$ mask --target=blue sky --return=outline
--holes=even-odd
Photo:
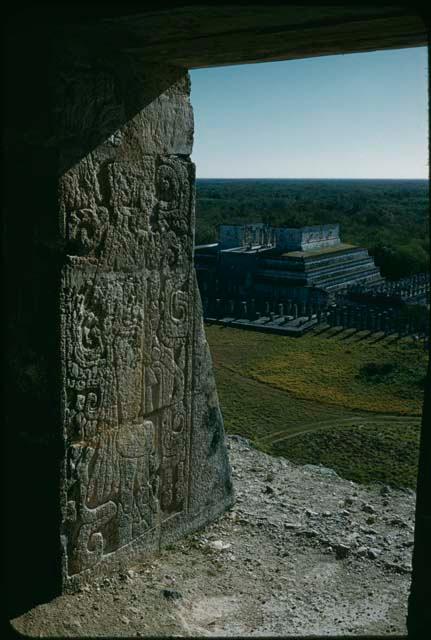
[[[195,140],[192,158],[197,166],[197,177],[252,178],[428,178],[427,52],[425,47],[322,57],[290,61],[191,70],[192,89],[191,98],[195,115]]]

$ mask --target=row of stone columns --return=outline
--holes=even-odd
[[[395,333],[400,335],[421,334],[427,332],[427,318],[425,310],[421,314],[414,313],[407,308],[402,310],[394,308],[380,310],[367,305],[337,304],[330,305],[313,303],[287,301],[274,303],[267,301],[260,303],[253,299],[236,301],[232,299],[217,298],[213,300],[204,297],[203,303],[205,316],[220,318],[225,317],[253,321],[263,318],[267,318],[271,321],[282,319],[286,322],[300,318],[308,320],[315,319],[318,324],[326,322],[331,326],[339,326],[374,332]]]
[[[414,314],[408,311],[391,309],[380,311],[376,308],[352,305],[338,305],[334,304],[329,307],[329,311],[327,317],[327,321],[330,326],[340,326],[348,328],[355,328],[358,330],[367,330],[373,332],[384,332],[385,334],[396,333],[400,335],[419,334],[424,334],[427,330],[427,316],[425,312],[421,314]]]
[[[365,285],[355,285],[349,288],[349,292],[351,293],[375,297],[398,297],[404,300],[406,299],[427,296],[429,300],[430,284],[429,274],[416,274],[413,276],[401,279],[397,281],[388,281],[376,287],[368,287]]]
[[[283,302],[272,302],[266,301],[262,303],[254,299],[242,300],[238,300],[218,298],[210,299],[204,296],[203,301],[204,313],[206,317],[214,317],[219,318],[228,316],[240,319],[247,319],[252,321],[264,317],[274,320],[278,318],[284,317],[286,321],[289,319],[306,318],[310,320],[314,317],[319,321],[325,316],[326,310],[326,305],[314,303],[298,302],[290,300]]]

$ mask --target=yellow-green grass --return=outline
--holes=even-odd
[[[259,445],[270,438],[276,438],[287,433],[291,434],[301,432],[309,425],[313,425],[317,422],[348,420],[357,414],[341,408],[324,405],[311,401],[298,399],[283,391],[252,379],[244,377],[221,366],[216,366],[215,370],[217,386],[226,429],[230,433],[240,434],[253,440]]]
[[[343,477],[361,483],[381,482],[396,486],[406,486],[412,488],[416,487],[420,429],[419,425],[394,423],[370,423],[359,426],[316,430],[312,433],[306,433],[272,444],[267,451],[274,455],[281,455],[298,463],[322,464],[333,469]]]
[[[245,331],[240,329],[213,325],[205,327],[216,371],[223,368],[225,377],[228,371],[288,393],[291,398],[313,401],[328,408],[335,407],[350,411],[362,411],[400,415],[420,416],[421,412],[427,355],[421,347],[408,340],[373,342],[369,340],[360,340],[361,334],[350,337],[348,332],[334,336],[330,333],[320,335],[307,334],[300,338]]]
[[[407,341],[392,343],[386,339],[374,344],[353,337],[343,340],[350,332],[336,335],[332,332],[295,338],[255,333],[213,325],[206,328],[213,359],[219,396],[227,432],[240,434],[250,439],[258,449],[274,455],[282,455],[299,463],[321,464],[333,468],[342,476],[358,482],[384,482],[391,484],[414,487],[416,477],[421,406],[426,363],[426,355],[421,348]]]

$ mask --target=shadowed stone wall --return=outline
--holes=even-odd
[[[232,488],[221,417],[202,320],[200,301],[193,266],[195,168],[189,157],[193,140],[193,115],[189,100],[190,84],[187,72],[167,66],[143,64],[131,57],[98,60],[77,48],[58,45],[37,62],[48,64],[49,89],[34,94],[35,123],[24,120],[24,132],[12,111],[9,142],[12,159],[5,240],[10,280],[8,300],[8,376],[10,399],[8,415],[9,449],[19,487],[9,479],[11,518],[10,545],[25,547],[22,575],[49,566],[57,588],[73,588],[93,574],[126,566],[146,551],[153,551],[222,513],[232,502]],[[37,523],[42,531],[32,539],[29,529]],[[22,470],[23,449],[27,462]]]

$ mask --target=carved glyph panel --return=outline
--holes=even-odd
[[[67,240],[71,255],[63,276],[62,311],[65,439],[68,448],[65,471],[67,498],[64,508],[64,535],[66,540],[69,576],[91,568],[105,556],[160,526],[164,519],[188,509],[194,297],[192,259],[192,190],[193,166],[184,160],[147,158],[138,166],[112,161],[102,165],[92,157],[66,175],[62,185],[61,198]],[[75,188],[85,193],[74,194]]]
[[[78,164],[65,173],[60,182],[60,202],[61,224],[67,245],[67,251],[76,263],[98,264],[100,268],[112,270],[127,270],[146,268],[159,270],[162,262],[181,270],[191,266],[192,258],[193,229],[192,220],[193,209],[192,205],[194,174],[194,164],[177,158],[157,158],[143,155],[137,163],[120,162],[106,153],[97,155],[96,152],[87,156]]]

